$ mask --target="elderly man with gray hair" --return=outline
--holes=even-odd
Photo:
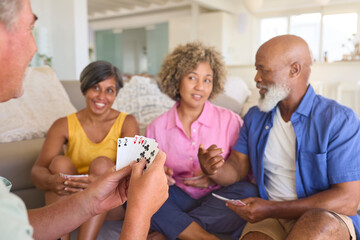
[[[12,183],[0,176],[0,239],[55,239],[76,228],[91,217],[104,212],[128,201],[124,224],[120,239],[145,239],[149,229],[151,217],[168,197],[168,186],[163,167],[166,156],[161,150],[152,164],[143,175],[144,160],[117,171],[113,168],[93,183],[85,190],[48,206],[41,208],[27,211],[24,204],[20,198],[8,191]],[[23,79],[25,70],[37,49],[32,31],[35,22],[37,18],[32,12],[30,0],[0,0],[0,103],[23,95]],[[144,205],[144,202],[150,203]]]

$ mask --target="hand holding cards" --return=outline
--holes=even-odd
[[[155,158],[159,150],[157,147],[158,143],[154,139],[148,138],[141,136],[136,135],[135,137],[118,138],[117,148],[116,171],[128,165],[135,160],[138,162],[143,158],[146,160],[146,164],[144,170],[148,168],[151,164]]]
[[[240,200],[233,199],[229,199],[225,197],[218,195],[214,193],[212,193],[213,196],[219,199],[224,201],[229,202],[234,205],[241,206],[245,206],[246,204]]]

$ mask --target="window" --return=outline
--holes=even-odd
[[[323,53],[327,52],[327,57],[329,61],[341,60],[344,58],[351,58],[351,54],[354,50],[354,45],[356,44],[357,22],[357,13],[346,13],[348,14],[343,14],[325,15],[323,18]]]
[[[315,61],[319,61],[320,55],[319,57],[320,41],[320,36],[319,32],[321,24],[321,14],[319,13],[313,13],[311,14],[305,14],[293,16],[290,17],[290,34],[296,35],[302,37],[308,44],[312,52]]]
[[[269,18],[261,19],[260,26],[260,42],[261,44],[274,37],[280,35],[287,34],[288,30],[288,21],[286,17],[280,17],[276,18]]]
[[[306,40],[312,52],[315,61],[336,61],[346,59],[355,59],[359,60],[360,56],[354,56],[355,49],[355,44],[360,42],[357,38],[357,13],[331,14],[323,15],[322,17],[321,13],[312,13],[308,14],[304,14],[288,16],[284,17],[266,18],[261,19],[260,24],[260,44],[275,36],[289,33],[299,36]]]

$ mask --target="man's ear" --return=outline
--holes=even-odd
[[[295,62],[291,64],[290,73],[290,77],[298,77],[300,74],[302,69],[302,65],[298,62]]]

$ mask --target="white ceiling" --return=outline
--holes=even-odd
[[[202,9],[215,10],[220,10],[238,13],[245,10],[242,4],[242,0],[87,0],[88,4],[88,16],[89,20],[96,20],[117,17],[128,15],[140,14],[148,12],[164,11],[184,7],[190,7],[194,3],[198,4]],[[281,9],[312,8],[319,7],[315,2],[315,0],[263,0],[262,6],[258,12],[277,11]],[[360,0],[330,0],[329,5],[360,3]]]
[[[97,19],[134,14],[145,12],[154,11],[182,6],[185,4],[189,5],[189,1],[185,0],[87,0],[88,4],[88,15],[89,19]]]

